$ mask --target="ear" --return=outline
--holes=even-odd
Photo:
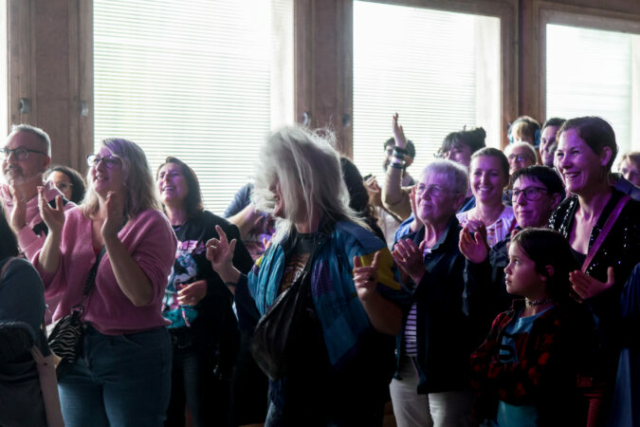
[[[546,265],[545,268],[547,274],[546,275],[542,275],[542,280],[545,281],[554,276],[554,267],[551,265]]]
[[[43,155],[44,159],[41,164],[41,172],[44,173],[49,167],[51,163],[51,158],[48,156],[44,156]]]
[[[611,147],[603,147],[600,154],[601,160],[601,164],[602,166],[606,166],[610,161],[613,153]]]
[[[462,205],[465,199],[466,195],[467,194],[457,194],[454,199],[454,204],[456,212]]]
[[[553,193],[551,196],[551,209],[552,211],[556,209],[556,208],[562,201],[562,195],[559,193]]]

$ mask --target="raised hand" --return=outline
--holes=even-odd
[[[61,195],[55,196],[56,208],[51,207],[45,197],[44,192],[44,187],[39,186],[38,189],[38,203],[40,215],[47,226],[50,234],[59,236],[61,235],[65,220],[63,200]]]
[[[13,208],[9,220],[11,227],[17,232],[26,226],[26,220],[27,202],[25,197],[23,193],[19,188],[14,185],[9,186],[12,197],[13,204]]]
[[[418,215],[417,187],[415,185],[411,188],[410,195],[410,199],[411,207],[414,219],[410,225],[410,231],[415,232],[419,230],[424,224]]]
[[[207,282],[204,280],[199,280],[185,285],[178,292],[178,302],[182,305],[189,305],[194,306],[202,300],[206,296],[207,290]]]
[[[607,270],[607,282],[603,283],[596,279],[579,270],[574,271],[569,273],[569,279],[572,284],[573,290],[584,300],[598,295],[613,286],[615,280],[613,267],[609,267]]]
[[[399,116],[396,112],[393,117],[393,132],[396,146],[400,148],[406,148],[406,139],[403,131],[403,127],[398,124],[398,120]]]
[[[425,273],[423,254],[426,242],[424,240],[419,247],[416,243],[409,239],[404,239],[397,242],[392,253],[392,255],[395,261],[399,266],[413,281],[416,285],[420,283]]]
[[[378,184],[375,176],[372,176],[365,181],[365,186],[367,190],[369,196],[370,204],[374,206],[381,207],[383,206],[381,198],[381,189]]]
[[[377,292],[376,288],[378,281],[378,274],[379,252],[376,252],[374,256],[372,264],[369,266],[363,266],[359,256],[355,256],[353,262],[354,267],[353,271],[354,283],[356,290],[361,301],[366,301],[372,294]]]
[[[470,261],[476,264],[482,263],[488,258],[489,252],[489,247],[486,240],[487,234],[486,229],[483,225],[479,225],[474,233],[472,235],[471,227],[467,223],[460,232],[459,247],[462,254]]]
[[[107,214],[101,230],[101,233],[104,239],[116,237],[122,225],[124,218],[124,194],[121,192],[109,191],[106,200],[106,208]]]
[[[230,275],[235,269],[233,265],[233,257],[237,241],[235,238],[230,243],[225,232],[219,225],[216,225],[216,230],[220,238],[213,238],[206,242],[206,246],[207,250],[206,257],[211,263],[213,268],[225,282],[234,281]]]

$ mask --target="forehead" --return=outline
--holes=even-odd
[[[442,173],[434,172],[429,171],[421,176],[420,181],[421,184],[430,185],[436,184],[442,186],[446,186],[448,187],[450,183],[449,183],[446,175]]]
[[[472,160],[471,167],[473,169],[477,169],[490,170],[494,169],[497,170],[501,170],[501,163],[498,157],[492,156],[478,156]]]
[[[102,146],[98,152],[96,154],[100,156],[101,157],[115,156],[111,150],[107,147],[106,146]]]
[[[534,177],[524,176],[520,176],[514,183],[513,187],[516,188],[521,188],[519,189],[526,188],[532,186],[545,187],[538,179]]]
[[[563,132],[560,137],[558,144],[558,150],[566,150],[570,148],[590,148],[578,134],[575,129],[571,129]]]
[[[529,151],[528,147],[522,146],[518,146],[516,147],[515,147],[511,150],[511,154],[519,155],[524,154],[530,154],[530,149]]]
[[[548,126],[543,130],[542,135],[543,137],[548,138],[556,135],[559,129],[559,127],[557,126]]]
[[[11,134],[10,134],[6,141],[5,146],[9,148],[15,148],[22,147],[32,149],[41,149],[43,148],[41,143],[36,135],[29,132],[16,132]]]
[[[178,164],[174,163],[166,163],[161,167],[160,172],[164,171],[166,172],[170,171],[174,171],[181,172],[181,168]]]
[[[54,181],[59,181],[70,182],[70,178],[64,173],[59,171],[55,171],[51,174],[50,179]]]
[[[516,243],[511,242],[508,246],[509,246],[508,252],[510,257],[527,258],[526,253],[524,253],[517,243]]]

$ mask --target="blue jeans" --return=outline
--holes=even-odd
[[[82,357],[72,364],[61,366],[59,372],[59,388],[63,417],[67,427],[102,426],[162,426],[170,397],[171,365],[171,345],[168,331],[163,327],[135,334],[108,336],[97,332],[89,323],[84,330]]]

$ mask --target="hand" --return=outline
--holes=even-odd
[[[211,263],[213,268],[221,277],[228,270],[233,268],[233,257],[237,240],[235,239],[229,242],[226,234],[222,228],[218,225],[215,226],[216,230],[220,238],[213,238],[206,242],[206,246],[207,250],[206,257]]]
[[[62,197],[61,195],[56,196],[55,200],[56,202],[56,207],[54,208],[50,206],[44,195],[44,187],[39,186],[38,189],[38,203],[40,215],[47,226],[49,230],[49,233],[59,236],[61,235],[65,220],[64,207]]]
[[[204,280],[199,280],[192,283],[183,285],[182,289],[178,291],[178,300],[179,304],[184,305],[189,305],[194,306],[200,302],[206,295],[207,291],[207,282]]]
[[[369,266],[362,266],[362,264],[359,256],[355,256],[353,262],[354,267],[353,271],[354,283],[356,290],[361,301],[366,301],[373,294],[377,292],[376,288],[378,281],[378,268],[379,252],[376,252],[374,256],[372,264]]]
[[[572,284],[573,290],[584,300],[598,295],[612,287],[615,281],[614,278],[614,270],[612,266],[607,269],[607,282],[603,283],[579,270],[574,271],[569,273],[569,279]]]
[[[416,285],[420,283],[425,272],[423,254],[426,242],[424,241],[418,246],[411,239],[404,239],[397,242],[394,248],[392,255],[395,261],[399,266],[413,281]]]
[[[381,189],[378,184],[375,176],[371,176],[370,178],[365,181],[365,186],[367,190],[369,196],[370,204],[374,206],[381,207],[383,206],[381,198]]]
[[[398,124],[398,117],[400,116],[396,112],[393,117],[393,132],[396,146],[400,148],[406,148],[406,139],[403,131],[403,127]]]
[[[19,188],[14,185],[9,186],[12,197],[13,205],[14,205],[9,220],[11,226],[16,233],[26,226],[26,215],[27,205],[26,200],[23,193]]]
[[[410,199],[411,207],[414,219],[410,225],[410,231],[415,232],[421,229],[424,225],[424,224],[418,215],[417,189],[415,185],[411,188],[410,195]]]
[[[479,264],[483,262],[488,258],[489,252],[489,247],[486,241],[487,234],[486,229],[483,225],[478,226],[474,234],[470,230],[469,223],[460,231],[459,248],[461,253],[470,261],[476,264]]]
[[[106,210],[107,214],[101,229],[101,233],[104,240],[116,237],[122,225],[124,218],[124,196],[123,192],[119,192],[109,191],[106,200]]]

